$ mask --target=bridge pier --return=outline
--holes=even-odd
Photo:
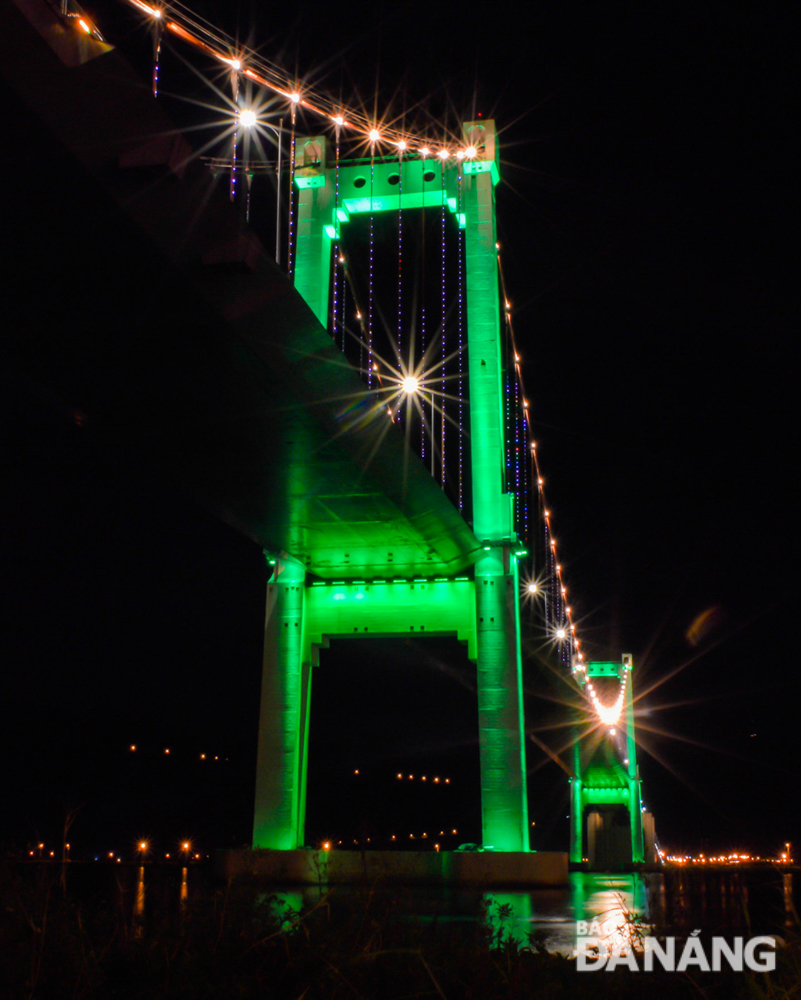
[[[640,778],[637,762],[633,698],[633,661],[631,655],[624,653],[621,663],[589,662],[574,670],[581,685],[595,678],[617,677],[621,686],[621,710],[618,717],[601,724],[581,738],[577,732],[574,747],[574,775],[571,780],[571,821],[570,862],[578,864],[586,858],[590,864],[637,864],[654,860],[652,844],[646,851]],[[628,830],[620,821],[625,811]]]
[[[362,566],[353,580],[353,562],[327,563],[323,576],[340,575],[351,578],[337,583],[318,580],[306,591],[303,567],[294,559],[280,559],[268,592],[258,758],[254,846],[290,850],[303,843],[307,732],[311,668],[316,646],[338,635],[456,634],[467,641],[476,663],[481,780],[482,841],[499,852],[529,851],[519,607],[518,559],[520,554],[513,516],[514,497],[506,489],[499,283],[494,188],[499,179],[495,123],[488,120],[464,124],[464,137],[475,153],[458,165],[429,159],[371,165],[369,190],[363,164],[340,166],[336,193],[323,136],[300,142],[295,179],[298,201],[295,285],[322,325],[327,325],[331,241],[351,214],[431,205],[458,211],[460,182],[463,193],[459,222],[464,225],[473,529],[476,538],[474,578],[419,579],[420,566],[394,561]],[[389,573],[402,575],[391,583],[379,578]]]

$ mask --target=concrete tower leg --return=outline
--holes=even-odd
[[[467,123],[462,127],[466,141],[475,147],[476,159],[464,163],[464,195],[467,313],[473,518],[473,528],[484,549],[475,564],[478,693],[483,843],[503,851],[529,851],[517,569],[516,557],[512,554],[515,539],[512,521],[512,498],[506,491],[504,480],[505,464],[499,286],[496,240],[494,187],[498,180],[496,136],[493,121]]]
[[[623,679],[625,684],[624,697],[627,738],[629,801],[630,824],[631,828],[632,863],[642,863],[644,859],[644,847],[641,794],[641,785],[637,763],[634,721],[633,694],[633,659],[630,654],[623,654]]]
[[[477,677],[481,782],[482,831],[484,845],[505,851],[525,851],[529,849],[524,747],[523,704],[519,646],[514,604],[517,597],[516,572],[505,569],[510,559],[509,549],[495,548],[477,560],[475,580],[477,608]]]
[[[584,856],[583,831],[583,786],[581,764],[581,756],[578,732],[577,731],[574,746],[574,776],[571,780],[571,785],[570,850],[569,859],[571,863],[580,863]]]
[[[326,173],[327,141],[325,137],[319,136],[298,142],[297,163],[294,182],[298,190],[297,215],[297,231],[295,253],[295,287],[310,307],[323,327],[328,328],[328,316],[332,236],[334,230],[333,209],[334,196]]]
[[[268,585],[258,743],[253,847],[290,850],[303,845],[306,741],[310,671],[303,663],[303,652],[305,571],[302,564],[285,555],[277,560],[274,577]]]

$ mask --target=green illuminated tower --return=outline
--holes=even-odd
[[[309,561],[308,538],[301,529],[286,539],[286,553],[272,555],[276,570],[268,586],[253,846],[289,850],[303,845],[308,726],[312,670],[320,650],[331,638],[361,636],[455,635],[466,643],[477,670],[483,843],[497,851],[528,851],[528,837],[517,564],[521,555],[513,525],[513,496],[505,491],[499,282],[497,256],[494,188],[499,179],[497,142],[493,121],[464,124],[465,146],[474,146],[476,155],[462,161],[412,158],[339,164],[338,191],[324,136],[298,141],[295,180],[298,191],[295,285],[321,324],[327,325],[332,242],[353,214],[444,206],[456,214],[465,234],[469,400],[474,534],[467,569],[456,575],[446,564],[422,563],[413,547],[388,542],[400,530],[386,522],[386,543],[355,557],[346,537],[328,539],[325,558]],[[316,579],[309,582],[305,566],[311,566]],[[457,197],[461,170],[461,205]]]
[[[594,692],[593,678],[617,678],[619,705],[615,701],[600,717],[599,725],[582,739],[577,738],[574,747],[574,775],[571,779],[571,824],[570,861],[576,863],[586,859],[595,864],[642,863],[645,859],[641,783],[637,766],[632,686],[633,662],[631,655],[624,654],[620,663],[598,661],[587,663],[585,667],[574,664],[574,673],[580,685]],[[624,814],[628,817],[625,826],[617,822]],[[595,695],[602,705],[604,700]]]

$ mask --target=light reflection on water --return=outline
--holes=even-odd
[[[491,930],[496,939],[509,936],[522,945],[532,943],[548,951],[569,956],[576,952],[576,921],[599,922],[609,934],[608,947],[630,940],[631,919],[646,917],[646,886],[639,875],[624,875],[572,873],[569,885],[563,888],[535,890],[527,892],[488,892],[484,898]]]
[[[134,937],[139,939],[143,936],[144,930],[145,906],[146,897],[145,882],[145,870],[144,866],[140,866],[138,870],[137,879],[137,885],[133,911],[133,927]]]
[[[750,896],[746,871],[707,873],[674,870],[646,875],[571,873],[569,884],[561,888],[484,892],[467,889],[413,889],[387,886],[373,889],[387,898],[404,898],[408,915],[424,921],[436,920],[469,928],[481,920],[495,945],[511,938],[519,946],[529,945],[566,956],[576,954],[576,922],[599,923],[608,934],[606,948],[617,947],[632,940],[632,935],[648,934],[651,926],[687,933],[696,926],[714,927],[729,932],[743,932],[759,909],[763,929],[754,928],[753,933],[781,932],[795,923],[793,874],[761,872],[757,881],[751,880],[754,896]],[[301,915],[319,903],[330,891],[323,886],[264,889],[253,894],[254,906],[266,906],[282,932],[291,931]],[[190,881],[195,893],[208,885],[208,874],[201,869],[182,868],[180,880],[170,878],[172,898],[184,914],[190,897]],[[146,866],[138,866],[132,910],[132,926],[135,937],[142,938],[146,922]],[[362,905],[367,889],[353,886],[336,886],[329,897],[337,905]],[[148,870],[147,877],[153,889],[154,879],[165,879],[154,870]]]

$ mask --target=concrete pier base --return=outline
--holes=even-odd
[[[216,877],[250,880],[279,885],[356,884],[380,880],[387,884],[436,886],[537,887],[561,886],[568,882],[568,853],[550,852],[433,852],[371,851],[362,854],[357,851],[291,850],[281,851],[244,849],[217,851],[214,862]]]

